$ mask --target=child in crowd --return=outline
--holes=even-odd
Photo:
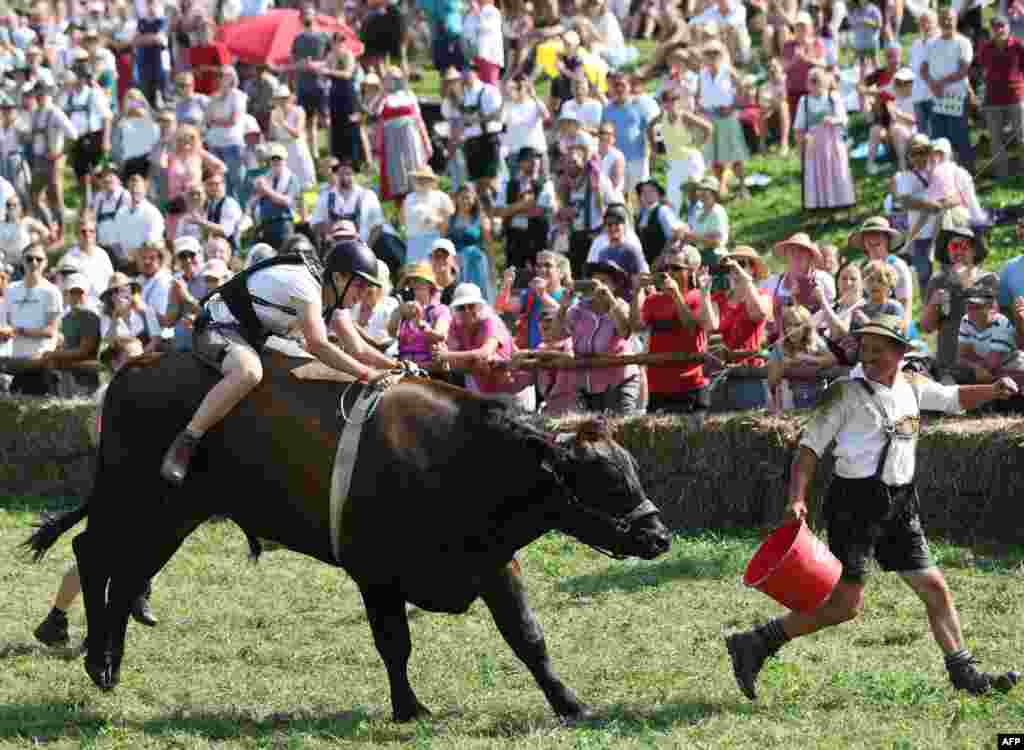
[[[904,309],[902,304],[893,298],[892,294],[898,282],[898,275],[895,269],[883,260],[870,261],[866,266],[863,273],[868,299],[866,303],[853,313],[853,331],[880,315],[889,315],[904,318]]]
[[[916,130],[916,118],[912,93],[915,75],[911,68],[901,68],[893,77],[893,98],[883,99],[879,102],[887,111],[888,117],[872,125],[870,132],[867,168],[868,175],[878,174],[878,167],[876,161],[879,144],[886,139],[895,153],[900,171],[906,170],[906,154],[910,140]]]
[[[805,381],[791,382],[784,377],[788,368],[803,367],[813,370],[830,367],[836,363],[836,358],[829,350],[827,345],[817,331],[810,311],[802,305],[788,305],[782,313],[782,334],[771,350],[767,368],[768,403],[770,411],[778,412],[793,408],[801,408],[812,405],[816,399],[814,384]]]
[[[537,370],[537,403],[543,402],[543,414],[550,416],[560,416],[575,409],[577,400],[576,389],[576,375],[574,370],[563,369],[559,370]],[[540,327],[542,339],[538,349],[545,352],[556,352],[571,356],[573,349],[571,337],[564,336],[557,321],[558,315],[557,309],[543,311],[540,318]]]
[[[1024,376],[1024,354],[1018,347],[1017,331],[1008,318],[997,311],[995,286],[979,282],[968,290],[966,298],[966,313],[961,320],[958,335],[958,364],[963,370],[973,372],[973,381],[978,384],[992,383],[1000,376],[1013,373]]]
[[[874,70],[877,66],[877,56],[880,45],[880,32],[883,20],[881,12],[877,4],[868,0],[852,0],[848,19],[853,38],[852,43],[855,53],[857,62],[861,67],[861,76]]]
[[[766,145],[768,125],[776,117],[780,139],[779,154],[783,157],[788,155],[790,147],[791,117],[786,91],[786,78],[784,66],[780,58],[775,58],[768,64],[768,79],[758,92],[759,102],[762,108],[762,126],[760,138],[760,150],[764,153]]]

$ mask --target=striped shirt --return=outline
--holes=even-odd
[[[1000,354],[1000,363],[1010,359],[1017,350],[1016,332],[1012,323],[1003,314],[996,314],[988,327],[980,329],[973,323],[967,315],[962,318],[959,329],[958,341],[961,346],[966,345],[972,346],[977,355],[983,357],[995,353]]]

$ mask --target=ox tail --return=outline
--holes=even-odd
[[[62,534],[69,530],[88,515],[88,501],[74,510],[58,513],[43,513],[35,525],[35,531],[21,546],[31,551],[33,562],[39,562]]]

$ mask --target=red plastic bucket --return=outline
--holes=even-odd
[[[764,541],[749,563],[743,580],[744,584],[765,593],[787,608],[802,612],[810,612],[822,605],[832,592],[841,575],[842,565],[823,542],[816,537],[802,520],[779,528]]]

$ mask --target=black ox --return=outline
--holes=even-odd
[[[515,419],[499,404],[438,382],[409,379],[388,390],[364,428],[342,522],[340,564],[360,587],[376,646],[387,668],[394,719],[402,721],[430,713],[417,699],[406,674],[411,650],[406,601],[431,612],[463,613],[482,596],[504,638],[533,675],[557,715],[584,718],[590,711],[552,671],[541,627],[530,608],[513,554],[550,530],[560,530],[612,555],[653,558],[668,550],[671,538],[640,484],[635,461],[599,421],[584,423],[574,434],[554,438]],[[27,543],[40,558],[59,536],[88,515],[87,528],[72,540],[81,578],[88,626],[85,667],[96,686],[110,691],[119,681],[131,602],[199,525],[214,515],[230,517],[251,540],[268,539],[333,566],[329,495],[332,466],[339,439],[338,404],[344,389],[349,402],[356,387],[334,382],[299,382],[290,373],[296,361],[267,362],[264,381],[220,426],[206,436],[185,485],[173,490],[159,476],[160,457],[217,377],[189,354],[143,357],[120,371],[107,392],[94,488],[81,508],[45,520]]]

